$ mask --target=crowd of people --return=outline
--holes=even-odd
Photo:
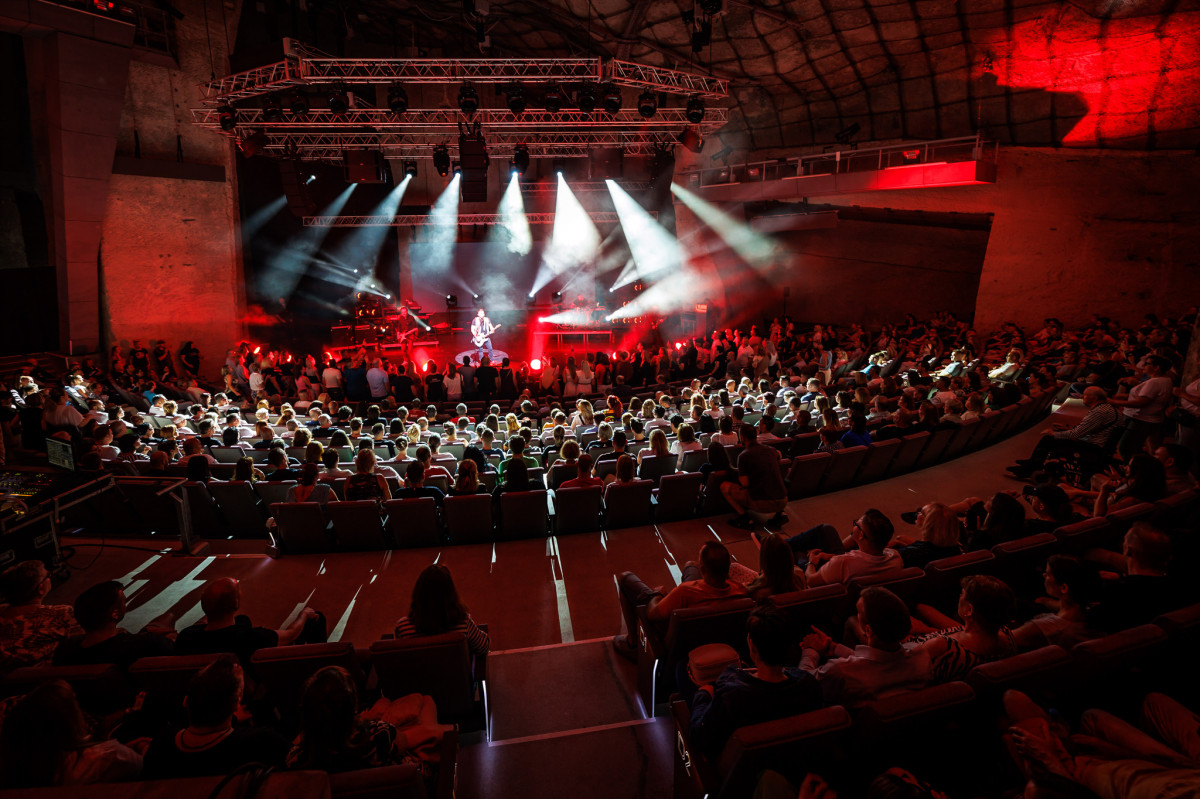
[[[59,381],[27,368],[3,397],[0,418],[8,453],[35,459],[50,435],[72,443],[82,472],[120,471],[145,462],[140,474],[161,474],[182,462],[190,479],[211,482],[216,450],[238,452],[232,480],[294,480],[290,501],[336,502],[329,483],[343,480],[346,500],[487,492],[484,476],[494,472],[494,496],[535,488],[625,484],[674,455],[673,471],[698,452],[692,468],[720,476],[720,490],[738,528],[779,530],[786,519],[787,491],[779,453],[791,439],[816,433],[825,452],[974,422],[1028,397],[1079,398],[1085,414],[1076,423],[1047,427],[1032,453],[1008,471],[1025,485],[951,504],[926,502],[895,520],[869,507],[845,530],[826,523],[789,535],[758,531],[759,568],[734,563],[722,543],[707,542],[674,589],[652,588],[629,572],[618,579],[626,629],[636,630],[639,610],[660,625],[676,610],[746,595],[760,600],[801,589],[886,575],[1165,497],[1196,487],[1200,380],[1180,386],[1195,308],[1177,320],[1148,316],[1134,329],[1100,316],[1072,331],[1051,318],[1032,336],[1011,324],[983,337],[949,313],[872,330],[819,325],[801,331],[787,318],[744,331],[720,331],[667,348],[547,358],[540,372],[522,365],[394,363],[364,350],[324,361],[242,345],[229,351],[219,387],[198,381],[199,356],[191,347],[180,378],[162,341],[149,354],[136,342],[127,359],[117,348],[107,376],[85,363]],[[737,727],[834,703],[854,708],[883,696],[962,678],[972,667],[1051,643],[1066,647],[1142,623],[1197,598],[1186,577],[1193,549],[1180,532],[1137,522],[1124,537],[1122,550],[1051,556],[1040,579],[1011,585],[987,574],[967,577],[953,606],[911,607],[885,587],[865,589],[843,630],[814,629],[796,641],[767,602],[752,614],[746,631],[753,669],[734,663],[706,681],[677,677],[692,704],[692,736],[713,757]],[[124,598],[113,584],[82,594],[74,609],[42,605],[49,584],[44,567],[23,564],[5,572],[0,620],[0,661],[5,669],[67,657],[104,657],[121,664],[158,651],[230,652],[234,657],[206,669],[195,688],[206,704],[186,726],[141,747],[88,737],[66,685],[46,686],[17,703],[10,718],[53,712],[63,715],[62,737],[39,745],[60,753],[40,762],[38,776],[6,776],[6,786],[97,780],[139,773],[193,773],[181,752],[220,750],[204,768],[229,769],[234,752],[286,763],[379,764],[404,755],[387,748],[396,736],[380,723],[349,722],[358,701],[348,675],[320,672],[306,688],[343,714],[337,726],[321,721],[319,753],[265,734],[239,743],[249,655],[254,648],[322,639],[324,618],[307,612],[286,630],[263,630],[237,616],[237,584],[220,580],[206,588],[202,628],[119,633]],[[487,651],[487,636],[458,604],[448,573],[437,572],[417,582],[438,597],[432,606],[414,602],[397,635],[458,629],[476,652]],[[1067,767],[1042,727],[1013,737],[1019,758]],[[4,761],[32,739],[4,724]],[[613,641],[619,655],[636,658],[631,634]],[[531,469],[544,469],[546,484],[531,480]],[[1081,475],[1071,465],[1095,464]],[[798,646],[799,662],[784,660]]]

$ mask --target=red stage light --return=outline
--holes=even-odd
[[[534,358],[536,359],[531,360],[530,365],[532,369],[536,371],[542,369],[542,363],[540,359]]]
[[[424,372],[429,372],[429,362],[426,362],[423,367],[422,370]]]
[[[253,354],[260,354],[261,350],[261,346],[257,346],[253,351]]]
[[[677,351],[682,349],[683,346],[681,342],[675,342],[674,346]]]

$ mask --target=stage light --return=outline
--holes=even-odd
[[[305,181],[305,185],[309,185],[317,180],[317,176],[311,172]]]
[[[479,100],[477,92],[474,87],[469,84],[463,84],[458,95],[458,104],[461,112],[469,116],[475,114],[479,107]]]
[[[560,158],[554,158],[552,161],[552,169],[555,174],[559,176],[563,176],[566,168],[566,159]]]
[[[430,370],[430,365],[431,361],[426,361],[422,368],[422,372],[428,373]]]
[[[462,167],[461,162],[457,161],[452,162],[451,170],[455,176],[460,176],[462,173]]]
[[[528,147],[523,144],[518,144],[514,149],[510,162],[511,172],[515,173],[519,175],[524,175],[530,164],[530,157]]]
[[[610,84],[604,87],[602,98],[602,105],[605,112],[611,114],[615,114],[620,111],[622,103],[622,97],[619,89],[615,86]]]
[[[562,90],[557,86],[550,86],[545,91],[543,95],[543,106],[546,111],[552,113],[558,113],[562,108],[564,97]]]
[[[445,144],[434,146],[433,153],[433,164],[435,169],[440,176],[444,177],[448,175],[450,170],[451,164],[448,148]]]
[[[341,115],[347,113],[350,101],[347,92],[343,86],[339,85],[333,88],[328,98],[328,103],[330,112],[336,115]]]
[[[307,115],[310,109],[310,105],[308,97],[303,91],[296,91],[289,96],[288,105],[292,116],[300,116]]]
[[[578,91],[577,96],[577,105],[579,110],[586,114],[592,113],[595,109],[597,102],[595,88],[590,84],[583,84]]]
[[[404,174],[408,177],[415,179],[418,174],[418,164],[416,160],[405,160],[403,163]]]
[[[681,350],[683,346],[681,342],[675,342],[674,346],[677,351]]]
[[[703,150],[703,140],[699,133],[690,127],[686,127],[677,137],[680,143],[691,152],[698,154]]]
[[[540,371],[542,368],[542,363],[540,359],[535,358],[530,361],[530,366],[532,370],[536,371]]]
[[[654,116],[658,109],[658,99],[656,94],[651,91],[645,91],[639,95],[638,102],[638,111],[641,116],[648,119]]]
[[[687,101],[685,116],[688,121],[693,124],[698,124],[702,122],[705,116],[706,108],[704,101],[699,97],[693,97]]]
[[[238,111],[231,105],[227,104],[218,108],[218,119],[220,128],[224,131],[228,132],[233,130],[238,125]]]
[[[260,346],[256,346],[252,353],[256,355],[261,353],[261,344]]]
[[[528,299],[534,299],[536,293],[532,292],[528,294]]]
[[[263,118],[265,122],[272,123],[277,123],[282,121],[283,115],[282,105],[277,95],[268,95],[263,102]]]
[[[559,303],[562,299],[562,295],[561,291],[557,291],[553,293],[552,298],[555,303]]]
[[[473,301],[477,301],[481,298],[479,294],[472,294],[472,297]]]
[[[505,89],[507,101],[507,106],[510,112],[515,115],[520,115],[526,110],[527,102],[523,87],[518,84],[513,84]]]
[[[409,109],[409,99],[406,91],[402,85],[398,84],[393,84],[388,91],[388,106],[392,113],[396,115],[404,114]]]
[[[447,309],[454,309],[458,307],[458,298],[456,294],[446,294],[446,305]]]

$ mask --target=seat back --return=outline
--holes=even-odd
[[[815,452],[810,454],[793,457],[786,479],[789,499],[793,499],[810,496],[816,493],[823,477],[832,460],[832,456],[827,452]]]
[[[492,509],[492,498],[487,495],[470,495],[464,496],[448,497],[445,501],[444,512],[449,542],[453,544],[486,542],[494,540]]]
[[[651,523],[653,481],[638,479],[627,485],[611,484],[607,486],[604,498],[605,512],[605,529],[611,529],[649,524]]]
[[[724,470],[713,470],[709,474],[704,484],[699,510],[701,515],[717,515],[732,510],[720,490],[720,485],[723,481],[726,473]]]
[[[1114,549],[1119,545],[1123,532],[1119,533],[1107,518],[1098,518],[1094,517],[1060,527],[1053,534],[1059,542],[1063,550],[1074,553],[1081,553],[1087,549],[1098,547]]]
[[[798,640],[808,633],[814,625],[827,628],[845,605],[847,594],[846,587],[839,583],[831,584],[773,596],[769,601],[787,616],[792,633],[793,640]]]
[[[1018,587],[1029,584],[1031,577],[1036,577],[1038,569],[1043,565],[1049,556],[1056,553],[1061,548],[1058,540],[1052,533],[1043,533],[997,544],[991,550],[994,557],[993,573],[1009,585]]]
[[[271,647],[258,650],[250,657],[259,682],[265,690],[267,699],[280,715],[281,722],[287,732],[294,732],[299,723],[299,709],[305,683],[317,671],[328,666],[340,666],[361,681],[361,670],[352,644],[348,642]]]
[[[861,465],[857,480],[860,484],[882,479],[901,445],[901,439],[889,439],[871,443]]]
[[[439,723],[453,723],[473,716],[475,706],[472,661],[463,633],[448,633],[440,635],[377,641],[370,646],[371,660],[381,692],[391,700],[414,693],[424,694],[433,698],[437,707]]]
[[[97,718],[125,708],[135,698],[131,682],[115,663],[71,666],[42,666],[19,668],[11,672],[0,681],[0,696],[14,696],[28,693],[42,683],[52,680],[61,680],[68,683],[74,690],[80,706],[86,712]]]
[[[436,546],[440,543],[441,536],[436,501],[433,497],[419,497],[415,498],[387,500],[383,505],[387,514],[386,529],[394,546],[401,548]]]
[[[501,538],[511,540],[516,539],[546,537],[548,522],[548,491],[542,490],[501,493]]]
[[[430,487],[437,488],[444,493],[448,493],[450,485],[450,479],[441,475],[430,477],[424,483]]]
[[[790,454],[794,458],[803,455],[812,454],[820,443],[820,433],[815,431],[800,434],[792,437],[792,446]]]
[[[990,573],[995,564],[995,558],[989,550],[977,550],[975,551],[933,561],[925,566],[926,578],[922,587],[923,601],[947,612],[954,609],[960,594],[962,578],[969,575]]]
[[[1155,661],[1167,643],[1167,632],[1157,624],[1145,624],[1077,644],[1071,651],[1071,657],[1074,665],[1073,678],[1085,683],[1107,682],[1142,664]]]
[[[934,742],[944,742],[935,749],[945,752],[945,737],[959,734],[957,723],[970,708],[975,696],[974,690],[966,682],[955,681],[912,691],[904,691],[866,704],[857,711],[854,728],[860,752],[886,751],[886,758],[896,757],[896,747],[910,746],[925,749],[934,748]]]
[[[265,530],[264,526],[266,515],[250,483],[245,481],[237,482],[210,482],[207,487],[210,494],[218,504],[231,533],[238,536],[249,536],[260,537],[264,535]]]
[[[707,462],[707,451],[703,449],[684,452],[679,464],[679,471],[684,472],[698,472],[700,466]]]
[[[1114,529],[1114,534],[1122,539],[1133,523],[1140,521],[1149,521],[1157,511],[1154,503],[1142,502],[1107,514],[1105,518]]]
[[[667,650],[669,669],[679,660],[685,659],[692,650],[701,645],[713,643],[723,643],[735,648],[744,659],[748,656],[746,641],[746,621],[756,602],[747,597],[713,602],[673,611],[670,618],[664,640]]]
[[[144,529],[164,535],[180,535],[178,502],[173,496],[174,491],[166,489],[177,481],[171,479],[118,477],[115,482],[129,502],[130,506],[139,518]]]
[[[578,467],[573,465],[563,465],[551,466],[548,479],[550,489],[557,490],[563,482],[575,478],[578,474]]]
[[[610,475],[615,475],[616,471],[617,458],[613,459],[599,460],[595,462],[593,473],[596,477],[602,478]]]
[[[851,716],[841,705],[835,705],[795,716],[738,728],[726,744],[715,765],[721,784],[717,797],[742,797],[752,795],[760,775],[766,769],[776,770],[795,785],[799,785],[808,771],[824,771],[841,757],[851,729]]]
[[[1152,521],[1158,528],[1169,529],[1178,526],[1183,526],[1200,502],[1200,491],[1193,488],[1169,496],[1155,503],[1155,511]]]
[[[603,504],[603,488],[598,486],[559,489],[555,495],[555,516],[554,520],[556,533],[560,535],[600,530],[600,516]]]
[[[375,550],[391,548],[392,544],[385,535],[385,531],[379,512],[379,503],[372,499],[353,501],[329,502],[325,509],[326,514],[333,526],[333,534],[340,548],[347,550]]]
[[[218,507],[204,482],[190,481],[183,485],[182,490],[187,494],[188,504],[188,511],[190,515],[193,535],[208,537],[223,537],[229,535],[227,525]]]
[[[333,541],[329,533],[327,520],[319,503],[278,503],[271,506],[272,514],[276,522],[276,536],[281,550],[287,554],[323,553],[331,551],[334,547]]]
[[[958,432],[957,428],[948,427],[933,431],[927,444],[914,464],[914,468],[920,469],[939,463],[943,458],[946,450],[953,438]]]
[[[966,676],[966,681],[979,697],[995,701],[1007,690],[1016,690],[1036,696],[1054,687],[1068,672],[1071,666],[1071,656],[1061,647],[1052,645],[974,667]]]
[[[294,480],[288,481],[260,481],[253,484],[253,488],[266,506],[287,502],[288,491],[298,483]]]
[[[202,654],[198,655],[168,656],[142,658],[131,664],[128,673],[138,688],[146,694],[144,706],[147,712],[154,717],[165,719],[181,717],[183,702],[190,680],[206,666],[220,658],[221,654]]]
[[[694,513],[699,496],[703,477],[697,472],[682,472],[677,474],[665,475],[661,478],[660,485],[656,498],[655,519],[661,521],[691,517]]]
[[[676,455],[656,456],[647,456],[643,457],[642,462],[638,469],[638,479],[643,480],[650,480],[657,486],[663,475],[675,473],[677,461]]]
[[[427,793],[424,779],[418,766],[412,762],[399,765],[384,766],[330,774],[329,781],[331,799],[426,799]],[[451,768],[448,763],[440,768]]]
[[[911,606],[916,603],[920,590],[926,578],[925,571],[918,567],[909,567],[897,571],[863,577],[857,577],[848,581],[846,585],[847,610],[851,613],[862,590],[869,587],[883,587],[894,593]]]
[[[980,423],[975,419],[961,423],[947,445],[942,457],[943,461],[955,458],[964,452],[975,433],[975,427]]]
[[[859,445],[838,450],[833,453],[827,470],[820,485],[820,491],[834,491],[847,487],[853,483],[861,465],[869,451],[869,446]]]
[[[888,471],[888,476],[892,476],[906,473],[912,470],[931,437],[930,432],[921,432],[900,437],[901,445],[894,457]]]
[[[240,447],[213,446],[209,450],[213,457],[220,463],[235,463],[242,458],[250,454],[247,451]]]

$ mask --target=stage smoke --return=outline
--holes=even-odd
[[[522,256],[526,255],[532,250],[532,235],[526,214],[520,186],[520,175],[514,172],[511,177],[499,204],[500,228],[506,236],[508,251]]]
[[[590,217],[569,187],[563,175],[559,173],[557,177],[558,185],[554,223],[549,244],[544,248],[542,262],[530,294],[534,294],[564,272],[589,264],[593,261],[600,245],[600,235]]]
[[[764,273],[787,260],[787,254],[782,246],[770,237],[762,235],[681,186],[673,183],[671,187],[672,193],[708,227],[712,229],[739,257],[758,272]]]
[[[632,256],[631,264],[626,267],[610,289],[614,290],[636,281],[650,279],[657,275],[679,271],[683,264],[683,251],[676,237],[659,224],[640,204],[612,180],[606,180],[618,216]]]
[[[292,240],[273,256],[269,260],[258,286],[261,296],[275,299],[290,297],[302,277],[311,266],[315,253],[319,250],[330,228],[313,226],[303,228]],[[335,216],[340,213],[357,184],[350,184],[327,206],[321,211],[321,216]]]
[[[374,274],[380,252],[390,229],[388,225],[358,227],[346,236],[330,254],[330,258],[336,262],[349,265],[351,270],[368,277]],[[405,175],[404,179],[371,211],[371,215],[387,217],[390,221],[396,214],[406,189],[411,181],[411,176]]]
[[[257,211],[242,223],[242,236],[244,242],[248,242],[278,213],[287,206],[287,196],[283,195]]]
[[[431,224],[429,242],[429,266],[437,271],[449,272],[453,265],[453,254],[458,236],[458,222],[459,186],[461,182],[461,174],[455,174],[442,193],[435,202],[430,211]]]

